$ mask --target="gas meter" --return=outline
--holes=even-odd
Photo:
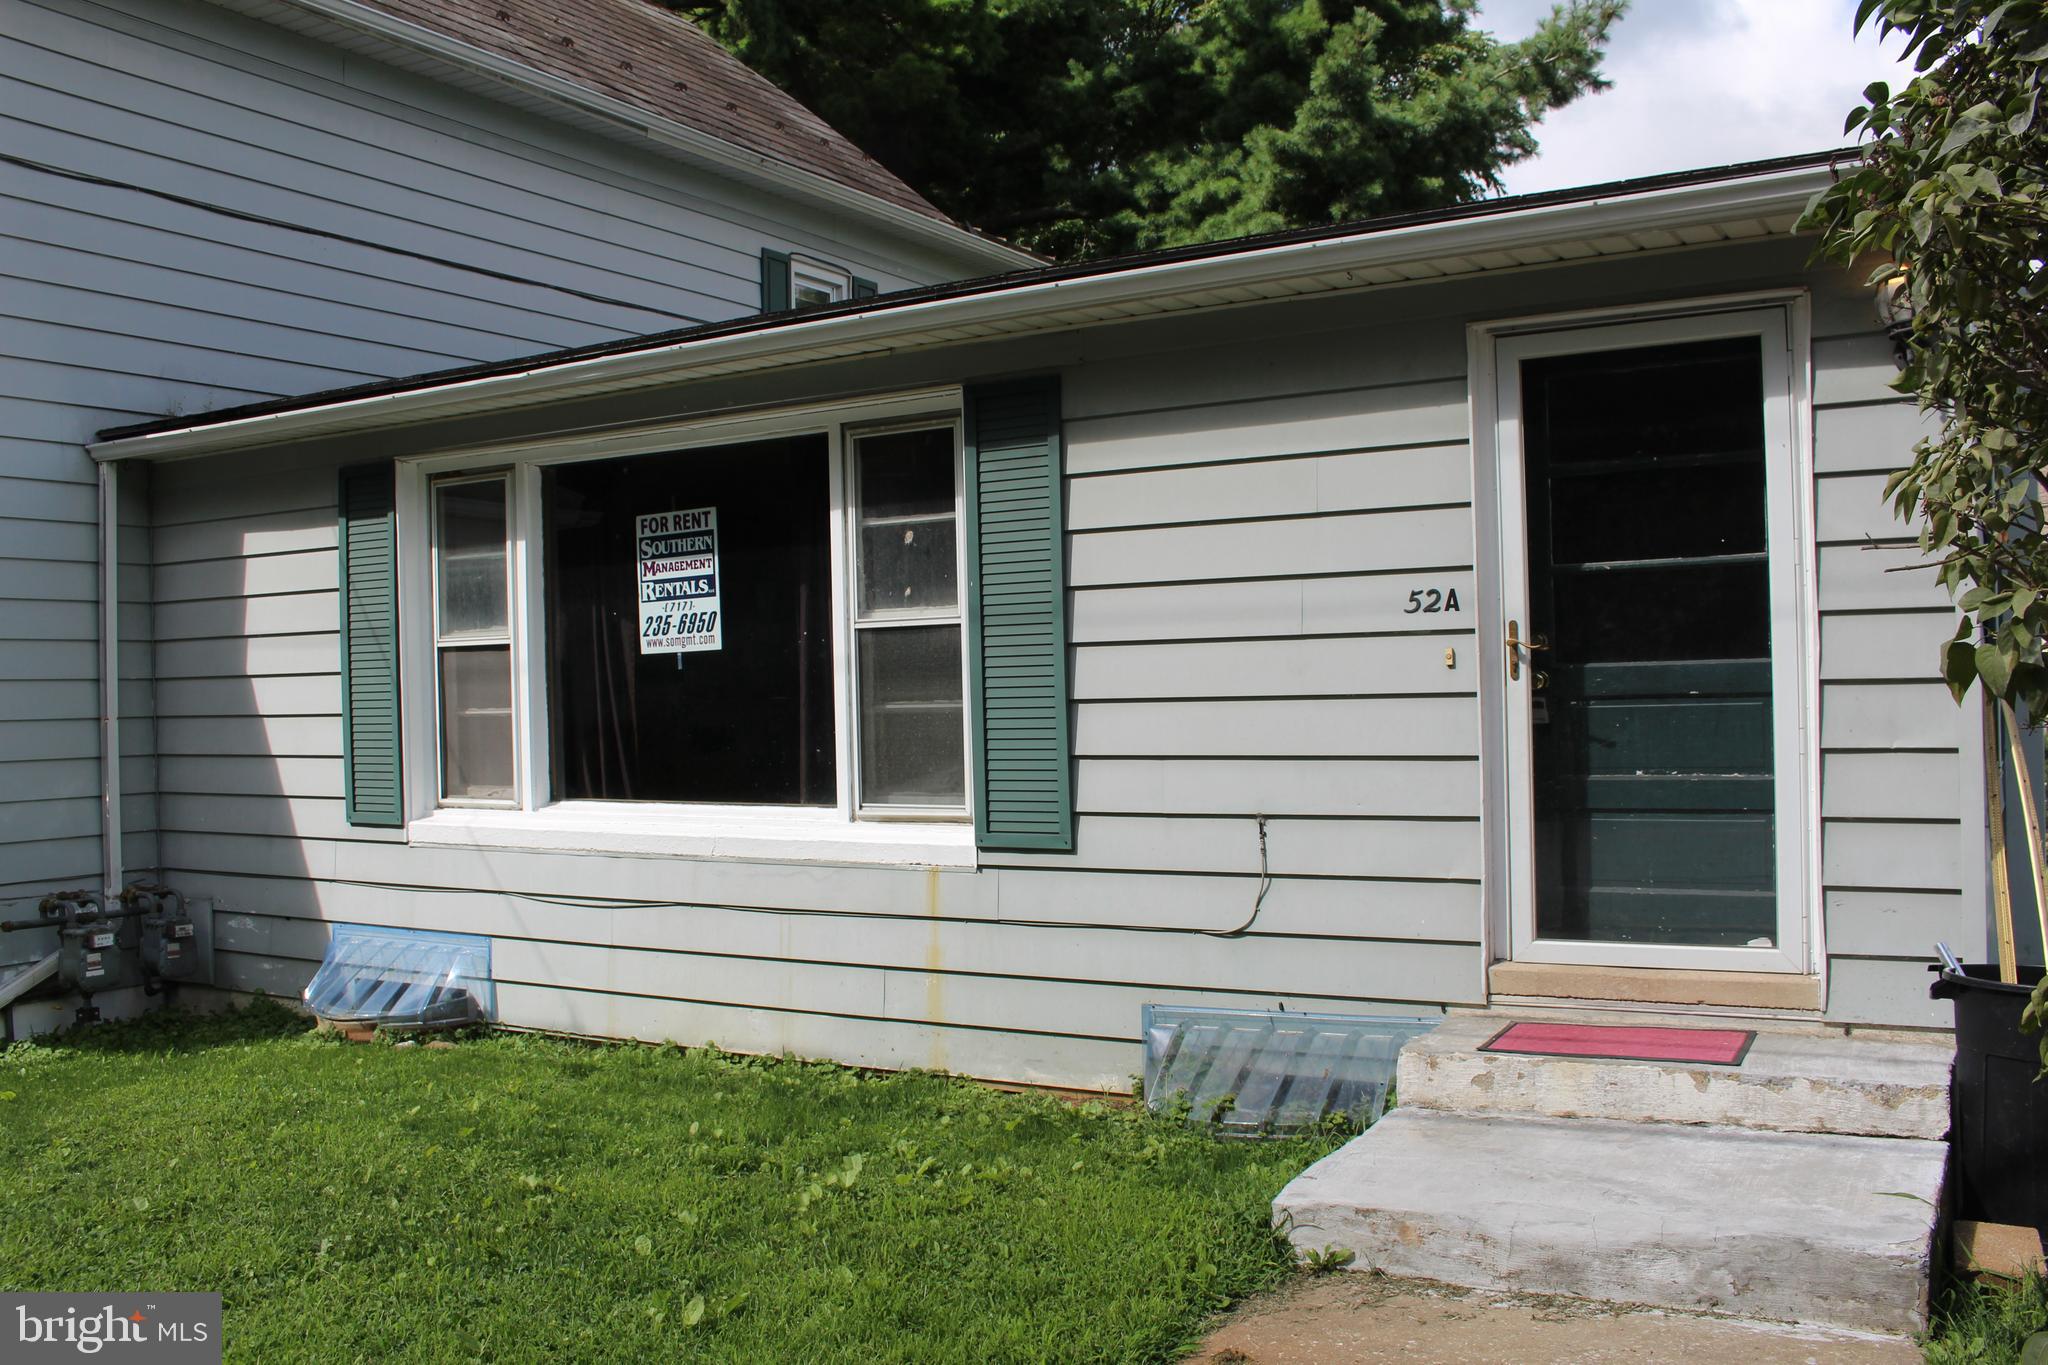
[[[64,983],[81,993],[90,994],[108,989],[120,983],[124,963],[116,924],[95,918],[79,918],[63,924],[59,931],[59,974]]]
[[[173,894],[160,897],[155,908],[141,916],[141,960],[146,971],[166,980],[183,980],[194,976],[197,966],[194,922],[184,911],[180,900]]]

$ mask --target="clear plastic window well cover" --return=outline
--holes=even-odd
[[[303,994],[308,1008],[323,1021],[406,1030],[449,1028],[489,1020],[495,1016],[495,993],[491,976],[489,939],[478,936],[345,924],[335,926],[328,952]]]
[[[1171,1110],[1185,1097],[1191,1121],[1214,1124],[1221,1132],[1240,1136],[1291,1132],[1313,1127],[1329,1114],[1344,1113],[1363,1125],[1376,1121],[1384,1109],[1400,1050],[1405,1042],[1436,1027],[1440,1017],[1350,1016],[1145,1004],[1142,1017],[1145,1103],[1154,1111]]]

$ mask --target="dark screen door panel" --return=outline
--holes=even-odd
[[[1768,946],[1776,937],[1774,765],[1760,352],[1754,338],[1551,358],[1524,363],[1531,628],[1550,644],[1531,675],[1537,930],[1546,939],[1703,946]]]

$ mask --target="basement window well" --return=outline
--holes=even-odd
[[[335,925],[327,954],[303,994],[308,1009],[323,1023],[404,1031],[447,1029],[491,1020],[495,1014],[495,994],[490,972],[490,942],[484,937],[358,925]]]
[[[1305,1131],[1332,1114],[1344,1114],[1364,1126],[1376,1122],[1385,1109],[1403,1044],[1439,1025],[1438,1017],[1345,1016],[1287,1011],[1259,1011],[1146,1003],[1140,1016],[1144,1051],[1143,1093],[1148,1107],[1157,1112],[1185,1099],[1190,1121],[1210,1125],[1225,1136],[1257,1136]]]

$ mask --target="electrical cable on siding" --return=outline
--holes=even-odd
[[[1198,929],[1197,932],[1214,937],[1231,938],[1241,936],[1250,930],[1258,918],[1271,885],[1268,854],[1267,818],[1262,812],[1254,816],[1257,826],[1260,872],[1260,880],[1250,915],[1237,927],[1227,930]]]
[[[240,210],[129,182],[107,178],[0,152],[0,162],[100,187],[125,190],[240,221],[313,236],[510,283],[548,290],[600,304],[672,320],[691,321],[657,308],[567,286],[500,271],[470,263]]]
[[[510,899],[580,910],[621,910],[717,909],[750,913],[868,918],[867,912],[785,908],[616,897],[582,897],[507,890],[486,892]],[[1259,916],[1272,880],[1266,869],[1265,844],[1265,816],[1260,814],[1261,876],[1251,913],[1241,925],[1229,930],[1210,930],[1172,925],[1121,924],[1011,918],[1006,917],[982,922],[1000,926],[1023,927],[1112,929],[1121,932],[1175,934],[1196,933],[1217,937],[1237,937],[1248,933]],[[474,888],[414,885],[343,878],[318,878],[321,884],[348,886],[381,891],[398,891],[420,894],[465,895],[481,894]]]

